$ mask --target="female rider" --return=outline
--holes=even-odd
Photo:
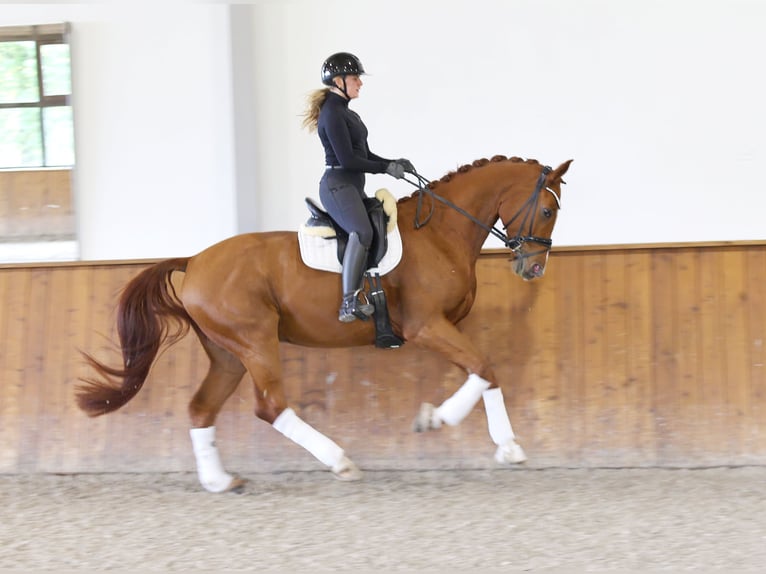
[[[320,181],[319,194],[322,205],[349,236],[342,264],[342,303],[339,310],[339,321],[350,322],[358,318],[365,320],[374,312],[373,306],[359,299],[369,250],[373,237],[373,231],[363,199],[367,197],[365,190],[365,173],[386,173],[398,179],[404,177],[405,172],[415,172],[413,165],[406,159],[390,160],[377,155],[370,150],[367,141],[368,131],[358,114],[349,108],[350,100],[357,98],[363,84],[361,77],[365,72],[360,60],[351,53],[341,52],[332,55],[325,60],[321,69],[321,78],[326,87],[310,94],[308,109],[304,115],[304,126],[317,131],[325,152],[326,169]]]

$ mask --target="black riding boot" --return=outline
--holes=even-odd
[[[349,237],[344,255],[342,269],[342,279],[343,301],[339,311],[339,322],[350,322],[358,318],[366,320],[374,313],[374,305],[363,303],[359,300],[359,292],[362,286],[362,281],[365,270],[368,251],[361,243],[356,232],[352,232]]]

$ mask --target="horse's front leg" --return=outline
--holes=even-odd
[[[456,426],[471,412],[480,399],[483,399],[490,437],[497,446],[494,459],[499,463],[512,464],[522,463],[527,459],[523,450],[518,444],[508,416],[501,388],[496,384],[494,373],[482,355],[474,346],[468,337],[463,334],[451,323],[445,319],[420,328],[411,341],[440,353],[454,363],[468,372],[468,377],[464,384],[438,407],[428,403],[422,404],[413,424],[413,429],[417,432],[439,428],[444,424]]]

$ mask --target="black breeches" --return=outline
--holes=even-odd
[[[373,233],[366,207],[363,200],[367,197],[364,191],[365,178],[363,173],[349,172],[342,170],[328,170],[321,179],[319,194],[322,205],[344,230],[349,233],[356,232],[362,245],[368,250],[372,242]]]

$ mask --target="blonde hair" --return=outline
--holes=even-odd
[[[320,110],[326,99],[330,91],[330,88],[320,88],[308,94],[307,99],[307,108],[303,115],[302,126],[310,131],[316,131],[318,126],[318,119]]]

